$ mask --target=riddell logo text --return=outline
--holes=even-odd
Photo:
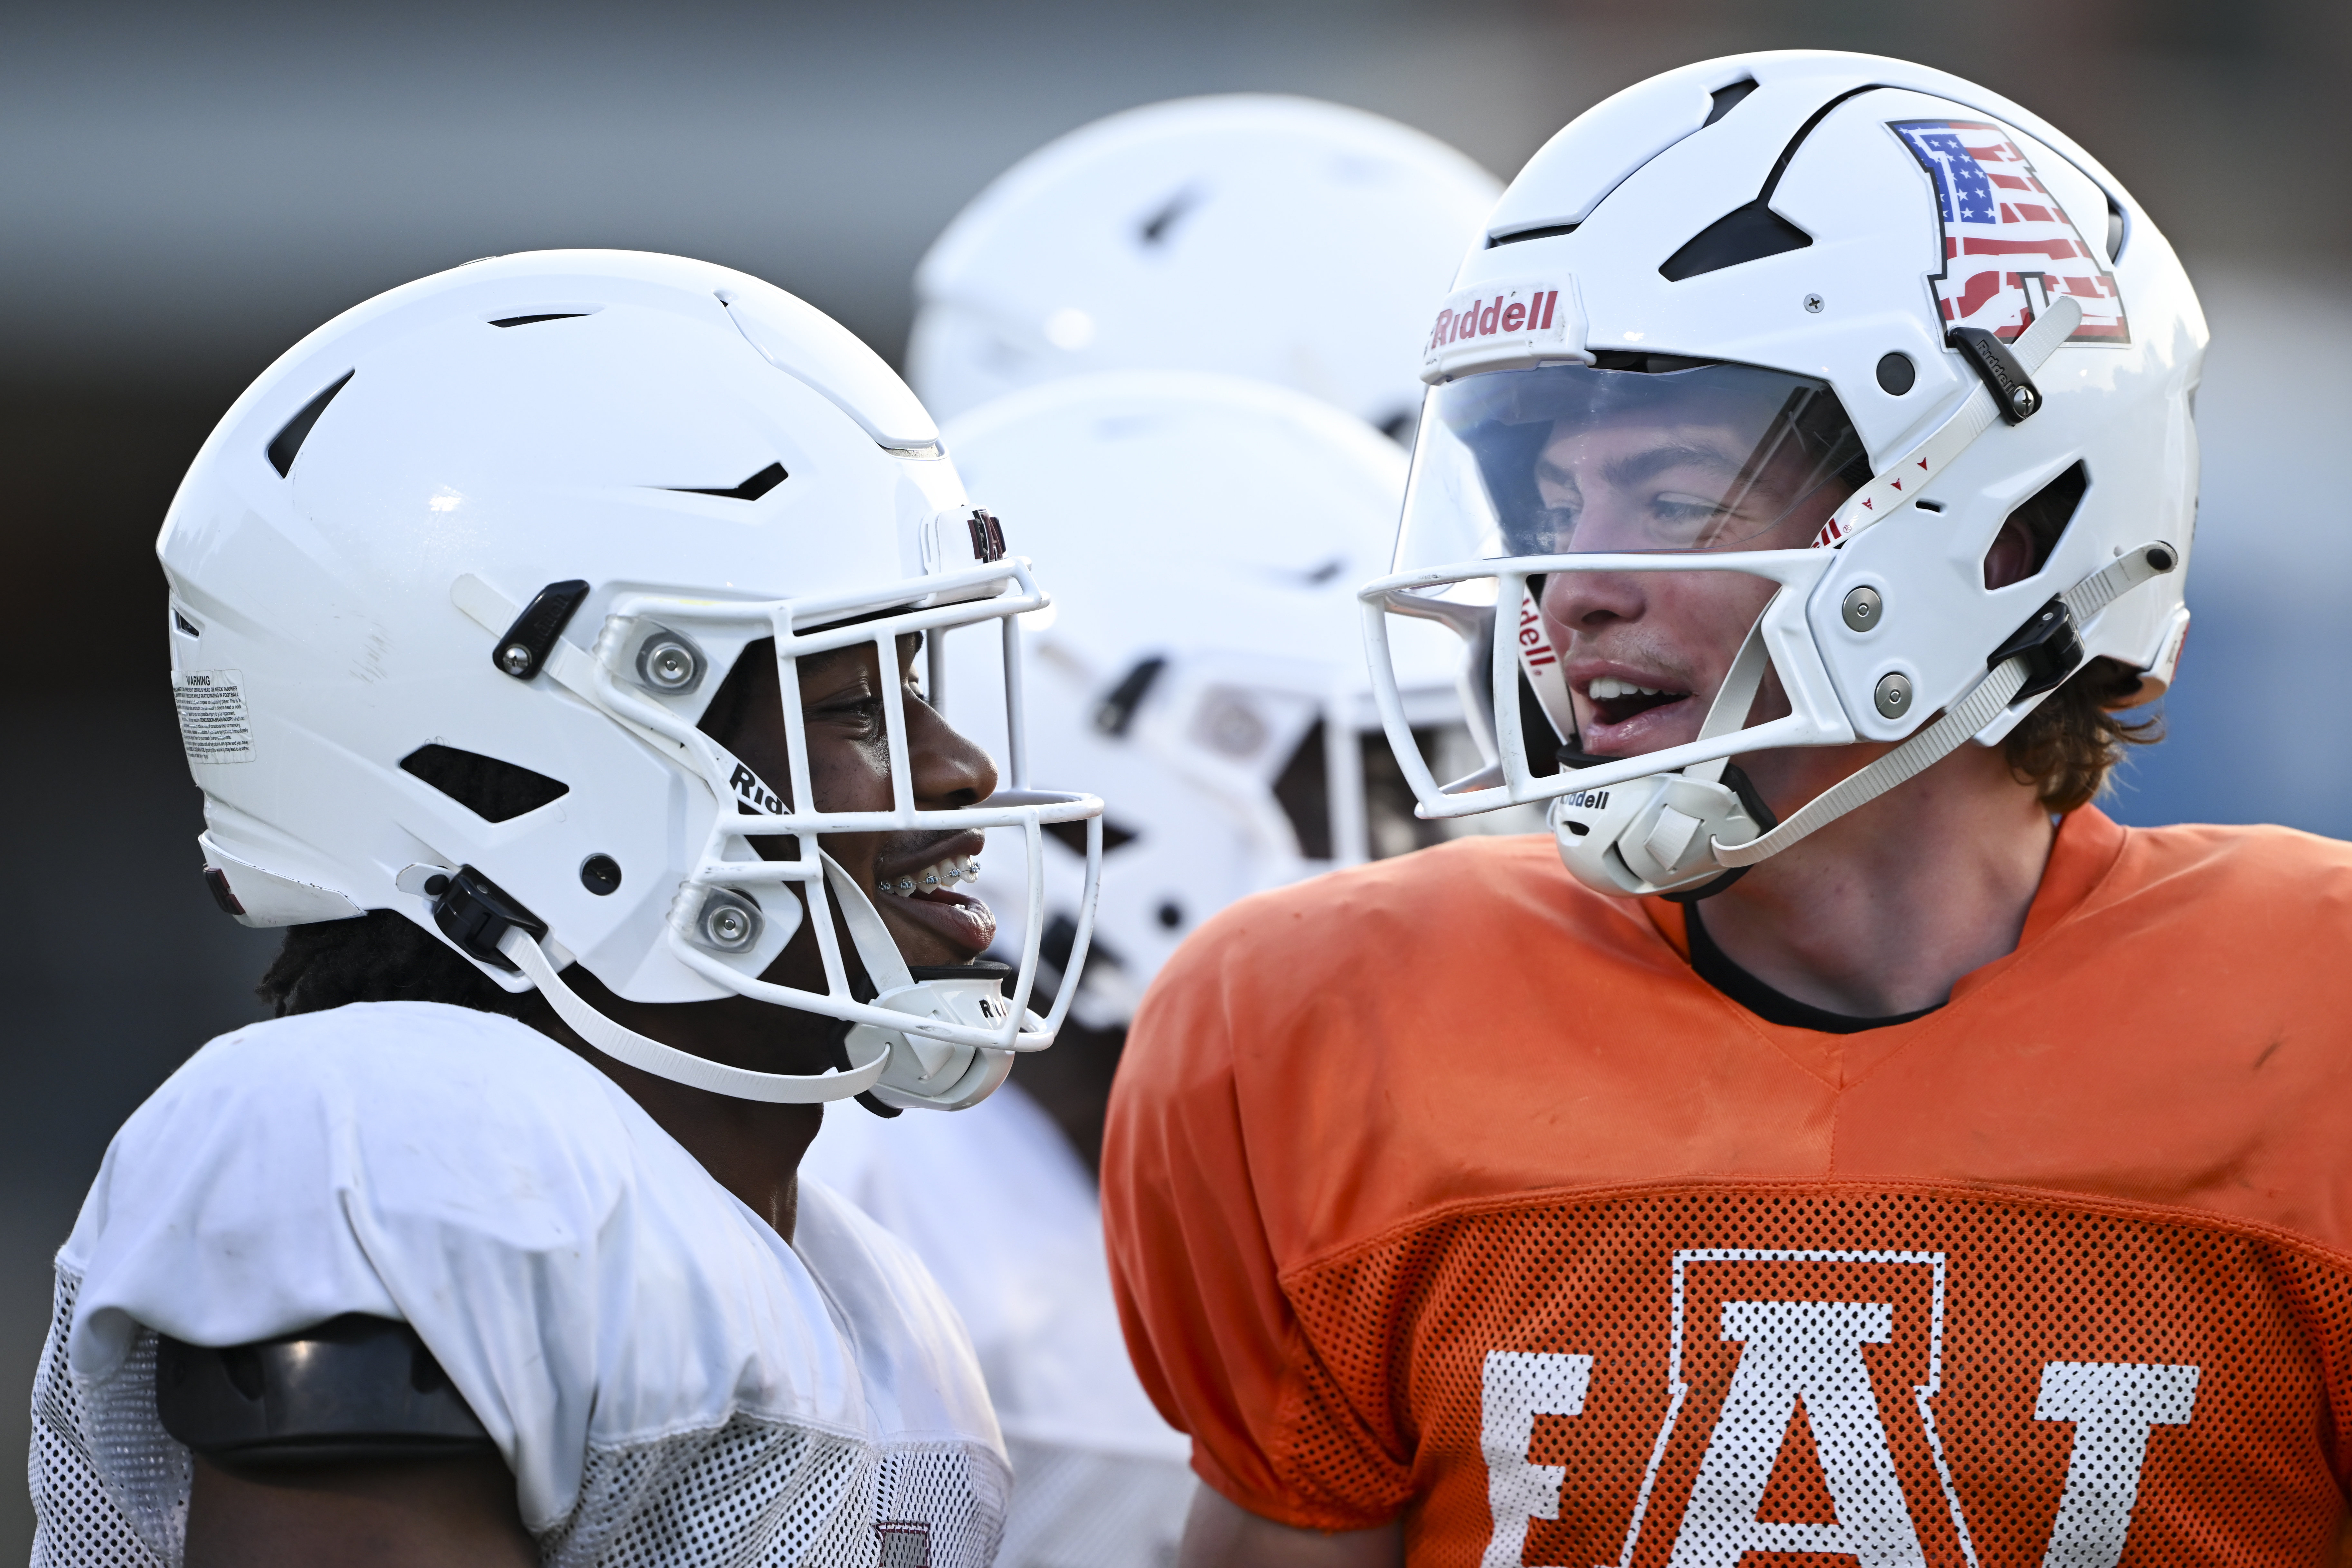
[[[1475,300],[1462,309],[1443,309],[1436,320],[1430,341],[1432,350],[1471,338],[1546,330],[1552,326],[1559,293],[1556,289],[1538,293],[1524,302],[1499,294],[1491,300]]]
[[[1524,662],[1532,669],[1557,664],[1558,657],[1541,626],[1540,611],[1533,594],[1523,595],[1517,635]]]
[[[738,762],[729,782],[740,802],[761,812],[771,815],[783,815],[783,805],[779,796],[745,765]]]

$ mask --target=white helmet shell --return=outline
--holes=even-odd
[[[1012,395],[946,425],[959,465],[1006,510],[1022,547],[1050,565],[1064,591],[1052,611],[1027,616],[1020,640],[1033,769],[1044,779],[1087,777],[1109,804],[1097,948],[1080,1022],[1113,1024],[1192,927],[1239,896],[1417,842],[1409,794],[1367,787],[1364,763],[1394,779],[1360,658],[1355,585],[1387,552],[1405,477],[1405,454],[1362,422],[1298,392],[1238,378],[1185,372],[1125,372],[1071,378]],[[1459,726],[1458,645],[1439,627],[1416,626],[1397,639],[1402,700],[1423,738]],[[958,727],[986,743],[998,716],[985,698],[1000,680],[994,643],[963,633],[947,641],[946,707]],[[1048,919],[1074,919],[1084,879],[1066,830],[1048,856]]]
[[[331,321],[280,358],[225,416],[183,482],[157,543],[171,589],[170,650],[192,771],[205,797],[205,853],[217,896],[249,924],[291,924],[392,909],[441,937],[511,990],[537,984],[591,1042],[681,1080],[751,1099],[824,1099],[896,1085],[915,1101],[949,1104],[1051,1036],[1014,1003],[915,984],[860,889],[818,869],[816,831],[1001,826],[1082,819],[1097,805],[1007,790],[969,815],[913,809],[895,682],[884,682],[896,749],[894,811],[858,817],[804,809],[811,796],[798,702],[784,704],[793,776],[761,782],[694,726],[746,644],[773,636],[787,693],[795,657],[947,624],[1000,619],[1045,604],[1026,572],[977,521],[923,407],[872,352],[823,313],[761,280],[705,263],[631,252],[575,251],[494,258],[395,289]],[[619,996],[672,1004],[739,994],[854,1021],[858,1069],[815,1083],[705,1064],[587,1014],[552,973],[573,957]],[[545,799],[494,822],[426,782],[428,747],[538,774]],[[758,978],[803,922],[804,904],[825,963],[824,990],[786,989]],[[827,901],[839,902],[877,998],[850,994]],[[800,861],[762,860],[757,837],[798,834]],[[462,939],[458,892],[481,934]],[[525,913],[479,925],[490,904]]]
[[[2105,655],[2142,674],[2136,701],[2163,690],[2186,629],[2181,573],[2193,532],[2198,465],[2191,406],[2208,333],[2192,289],[2171,248],[2117,180],[2068,138],[2011,101],[1945,72],[1864,55],[1787,51],[1713,60],[1653,78],[1600,104],[1553,137],[1509,187],[1424,338],[1425,411],[1393,575],[1364,590],[1377,684],[1381,627],[1402,607],[1468,623],[1480,605],[1524,604],[1528,579],[1550,574],[1742,570],[1779,585],[1755,630],[1793,710],[1750,726],[1744,700],[1685,745],[1559,770],[1548,766],[1553,736],[1504,733],[1500,766],[1447,789],[1415,756],[1399,757],[1433,816],[1567,797],[1555,810],[1573,869],[1611,892],[1696,887],[1772,852],[1942,754],[1955,723],[1984,744],[1998,742],[2039,700],[2030,670],[1990,657],[2062,597],[2081,643],[2069,667]],[[1855,487],[1807,547],[1586,542],[1511,513],[1475,446],[1509,402],[1521,426],[1668,392],[1673,378],[1768,377],[1840,421],[1853,455],[1840,473]],[[1679,771],[1712,785],[1727,758],[1769,746],[1918,742],[1741,849],[1729,806],[1716,814],[1724,838],[1668,818],[1654,780]],[[2045,559],[2024,580],[1990,587],[1986,552],[2019,506],[2071,473],[2088,484]],[[1620,829],[1644,836],[1650,876],[1593,860]],[[1498,701],[1508,703],[1527,665],[1503,649],[1491,663]],[[1659,857],[1688,847],[1692,857],[1667,877]]]
[[[1425,134],[1370,113],[1304,98],[1232,94],[1170,101],[1117,114],[1061,137],[1002,174],[951,222],[919,264],[908,374],[929,405],[944,419],[1012,389],[1069,374],[1123,368],[1198,369],[1253,376],[1316,395],[1393,434],[1408,427],[1422,401],[1413,346],[1433,299],[1477,235],[1501,186],[1468,158]]]

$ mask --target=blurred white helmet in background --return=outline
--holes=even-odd
[[[1406,455],[1364,423],[1297,392],[1239,378],[1183,372],[1122,372],[1064,380],[1003,398],[945,426],[960,468],[1001,507],[1018,542],[1065,584],[1052,609],[1022,617],[1023,679],[1032,768],[1042,777],[1086,777],[1106,801],[1104,870],[1094,953],[1075,1017],[1093,1028],[1122,1024],[1137,993],[1194,926],[1235,899],[1328,868],[1433,843],[1437,828],[1419,821],[1381,734],[1361,656],[1355,584],[1385,560],[1404,485]],[[1423,742],[1475,768],[1479,752],[1458,721],[1458,645],[1443,628],[1421,624],[1393,638],[1402,700]],[[1001,673],[996,639],[965,632],[946,640],[941,698],[950,721],[982,744],[995,743]],[[1080,905],[1080,836],[1048,827],[1045,962],[1066,947]],[[993,860],[981,875],[983,897],[992,891]],[[1507,830],[1483,818],[1473,830]]]
[[[1467,157],[1426,134],[1371,113],[1317,100],[1273,95],[1228,95],[1174,100],[1115,114],[1048,143],[995,180],[950,223],[918,267],[908,379],[942,420],[1011,390],[1075,374],[1134,367],[1220,371],[1279,383],[1328,401],[1391,435],[1407,435],[1422,404],[1418,351],[1430,301],[1443,293],[1502,187]]]

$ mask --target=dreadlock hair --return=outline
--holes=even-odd
[[[357,1002],[398,1001],[435,1002],[515,1016],[531,1001],[531,994],[507,993],[461,956],[397,911],[377,909],[357,919],[299,925],[288,929],[281,950],[255,989],[277,1017],[327,1010]]]

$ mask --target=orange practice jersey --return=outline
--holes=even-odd
[[[1193,1441],[1198,1472],[1245,1510],[1297,1526],[1347,1531],[1402,1518],[1413,1563],[1582,1568],[1858,1563],[1980,1568],[2317,1563],[2335,1560],[2352,1442],[2352,848],[2279,829],[2125,830],[2089,808],[2064,822],[2016,952],[1965,977],[1946,1007],[1911,1023],[1840,1037],[1762,1022],[1693,974],[1674,905],[1596,896],[1569,879],[1547,838],[1467,840],[1244,901],[1204,930],[1160,975],[1132,1032],[1112,1110],[1104,1195],[1123,1315],[1146,1387]]]

